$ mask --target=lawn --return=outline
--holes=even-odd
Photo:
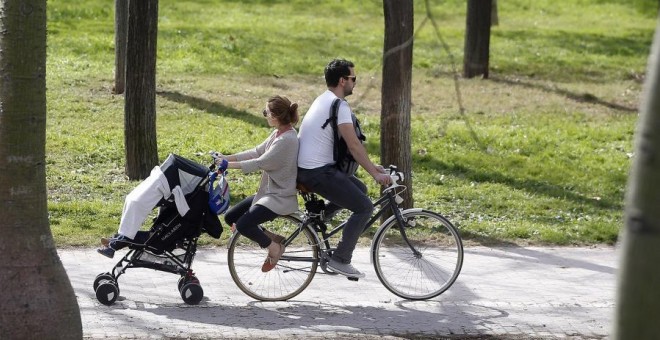
[[[625,188],[634,148],[632,144],[646,65],[656,21],[657,1],[575,0],[566,2],[513,0],[499,1],[499,25],[492,27],[489,79],[455,79],[454,72],[461,70],[466,1],[427,1],[415,1],[415,24],[412,126],[414,205],[441,212],[457,225],[468,242],[487,244],[548,244],[559,245],[615,243],[622,224]],[[342,57],[355,61],[359,80],[354,95],[348,98],[369,136],[367,147],[373,160],[379,162],[379,127],[383,17],[381,1],[273,1],[160,0],[159,9],[157,80],[158,149],[161,161],[171,152],[204,163],[206,151],[235,152],[254,146],[270,133],[260,112],[269,95],[282,94],[299,103],[302,114],[324,87],[322,69],[331,58]],[[112,93],[114,74],[114,7],[106,0],[49,0],[48,5],[48,67],[47,180],[51,228],[58,246],[96,245],[100,236],[116,232],[124,196],[138,184],[124,176],[123,141],[123,97]],[[234,201],[255,192],[259,176],[230,172],[230,183]],[[202,244],[223,245],[227,232],[220,242],[203,237]],[[375,197],[378,188],[360,171]]]

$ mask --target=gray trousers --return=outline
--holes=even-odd
[[[353,213],[347,221],[340,241],[335,252],[333,254],[333,259],[345,263],[351,263],[352,255],[360,235],[364,230],[366,224],[373,212],[374,208],[373,204],[367,194],[367,186],[354,176],[349,176],[345,173],[339,171],[332,165],[328,165],[323,167],[312,169],[308,169],[298,168],[297,180],[305,186],[309,190],[320,195],[334,204],[341,207],[349,210]]]

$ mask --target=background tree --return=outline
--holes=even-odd
[[[497,0],[492,0],[491,22],[491,26],[497,26],[499,23],[499,19],[497,7]]]
[[[397,165],[405,174],[405,184],[408,189],[403,193],[404,207],[413,207],[411,170],[412,164],[410,131],[411,125],[410,118],[411,104],[413,41],[414,24],[413,19],[413,0],[383,0],[385,25],[381,98],[381,163],[385,166],[392,164]]]
[[[156,82],[156,56],[158,9],[158,0],[129,0],[129,7],[126,68],[125,118],[125,129],[126,173],[129,178],[133,180],[146,178],[158,160],[156,130],[156,110],[155,106],[156,96],[155,86]]]
[[[488,78],[489,64],[489,49],[492,11],[492,0],[467,0],[467,7],[466,30],[465,36],[463,77],[470,78],[483,74],[483,78]]]
[[[118,94],[123,94],[125,89],[126,54],[128,13],[128,0],[115,0],[115,83],[113,89],[113,93]]]
[[[648,68],[637,129],[635,136],[635,154],[628,182],[624,218],[625,224],[621,239],[621,263],[619,273],[614,332],[614,339],[656,339],[660,334],[660,289],[660,272],[657,265],[660,259],[660,176],[660,23],[657,27],[648,64]]]
[[[49,226],[45,169],[46,115],[46,0],[1,0],[0,5],[0,208],[0,253],[2,257],[0,264],[0,339],[82,339],[82,328],[78,304],[71,285],[63,266],[58,257]]]

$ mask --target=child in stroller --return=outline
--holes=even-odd
[[[93,287],[100,302],[108,306],[115,302],[119,294],[118,279],[128,268],[147,268],[180,275],[178,286],[182,299],[189,304],[197,304],[203,297],[203,291],[191,268],[197,245],[197,240],[203,231],[215,238],[220,238],[222,228],[218,216],[229,207],[229,189],[225,179],[226,162],[215,171],[215,158],[213,165],[207,167],[171,153],[162,164],[154,168],[150,176],[141,183],[126,197],[118,234],[108,239],[101,239],[103,246],[98,252],[112,259],[115,251],[127,247],[131,250],[113,267],[111,272],[99,274],[94,281]],[[138,231],[155,206],[160,208],[149,231]]]

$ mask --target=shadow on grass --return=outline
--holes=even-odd
[[[635,8],[639,14],[644,16],[651,17],[655,17],[655,13],[657,13],[660,9],[660,5],[657,0],[602,0],[601,3],[621,4]]]
[[[474,170],[462,165],[450,165],[433,158],[426,158],[422,161],[417,156],[413,156],[413,162],[424,168],[434,171],[441,171],[449,173],[454,176],[465,178],[478,183],[496,183],[503,184],[515,189],[542,195],[553,198],[559,197],[576,203],[582,205],[611,210],[623,210],[623,205],[605,197],[600,200],[592,199],[575,193],[556,185],[528,179],[520,180],[510,177],[500,173]]]
[[[631,30],[623,36],[615,36],[602,33],[590,33],[560,30],[555,31],[531,30],[494,30],[492,39],[496,41],[517,42],[522,46],[520,56],[521,60],[514,58],[504,58],[498,62],[500,71],[508,74],[521,73],[542,79],[558,81],[581,81],[603,83],[611,81],[611,76],[622,77],[629,77],[636,72],[643,72],[643,70],[635,70],[625,71],[625,66],[615,62],[611,62],[595,65],[595,61],[602,57],[624,60],[632,58],[639,58],[649,55],[653,34],[653,29],[639,29]]]
[[[645,56],[649,54],[653,33],[652,29],[647,30],[643,29],[632,29],[623,36],[609,35],[601,33],[591,33],[571,31],[559,29],[555,31],[539,30],[526,30],[509,30],[493,32],[496,39],[505,39],[511,41],[520,41],[535,42],[542,41],[552,50],[556,48],[581,55],[604,55],[611,56],[632,57]],[[541,56],[546,60],[551,60],[555,62],[548,64],[553,65],[571,67],[562,61],[567,57],[560,55],[555,55],[547,53]]]
[[[528,88],[538,89],[544,91],[561,95],[571,100],[582,103],[589,103],[603,106],[608,108],[631,113],[637,113],[638,110],[635,108],[605,101],[587,92],[577,93],[562,89],[554,85],[544,85],[527,82],[496,77],[490,77],[489,80],[498,83],[503,83],[512,86],[518,86]]]
[[[255,126],[263,126],[263,118],[255,116],[248,112],[235,109],[218,102],[213,102],[205,99],[188,95],[175,91],[157,91],[157,95],[178,103],[184,103],[196,109],[220,116],[238,119]]]

